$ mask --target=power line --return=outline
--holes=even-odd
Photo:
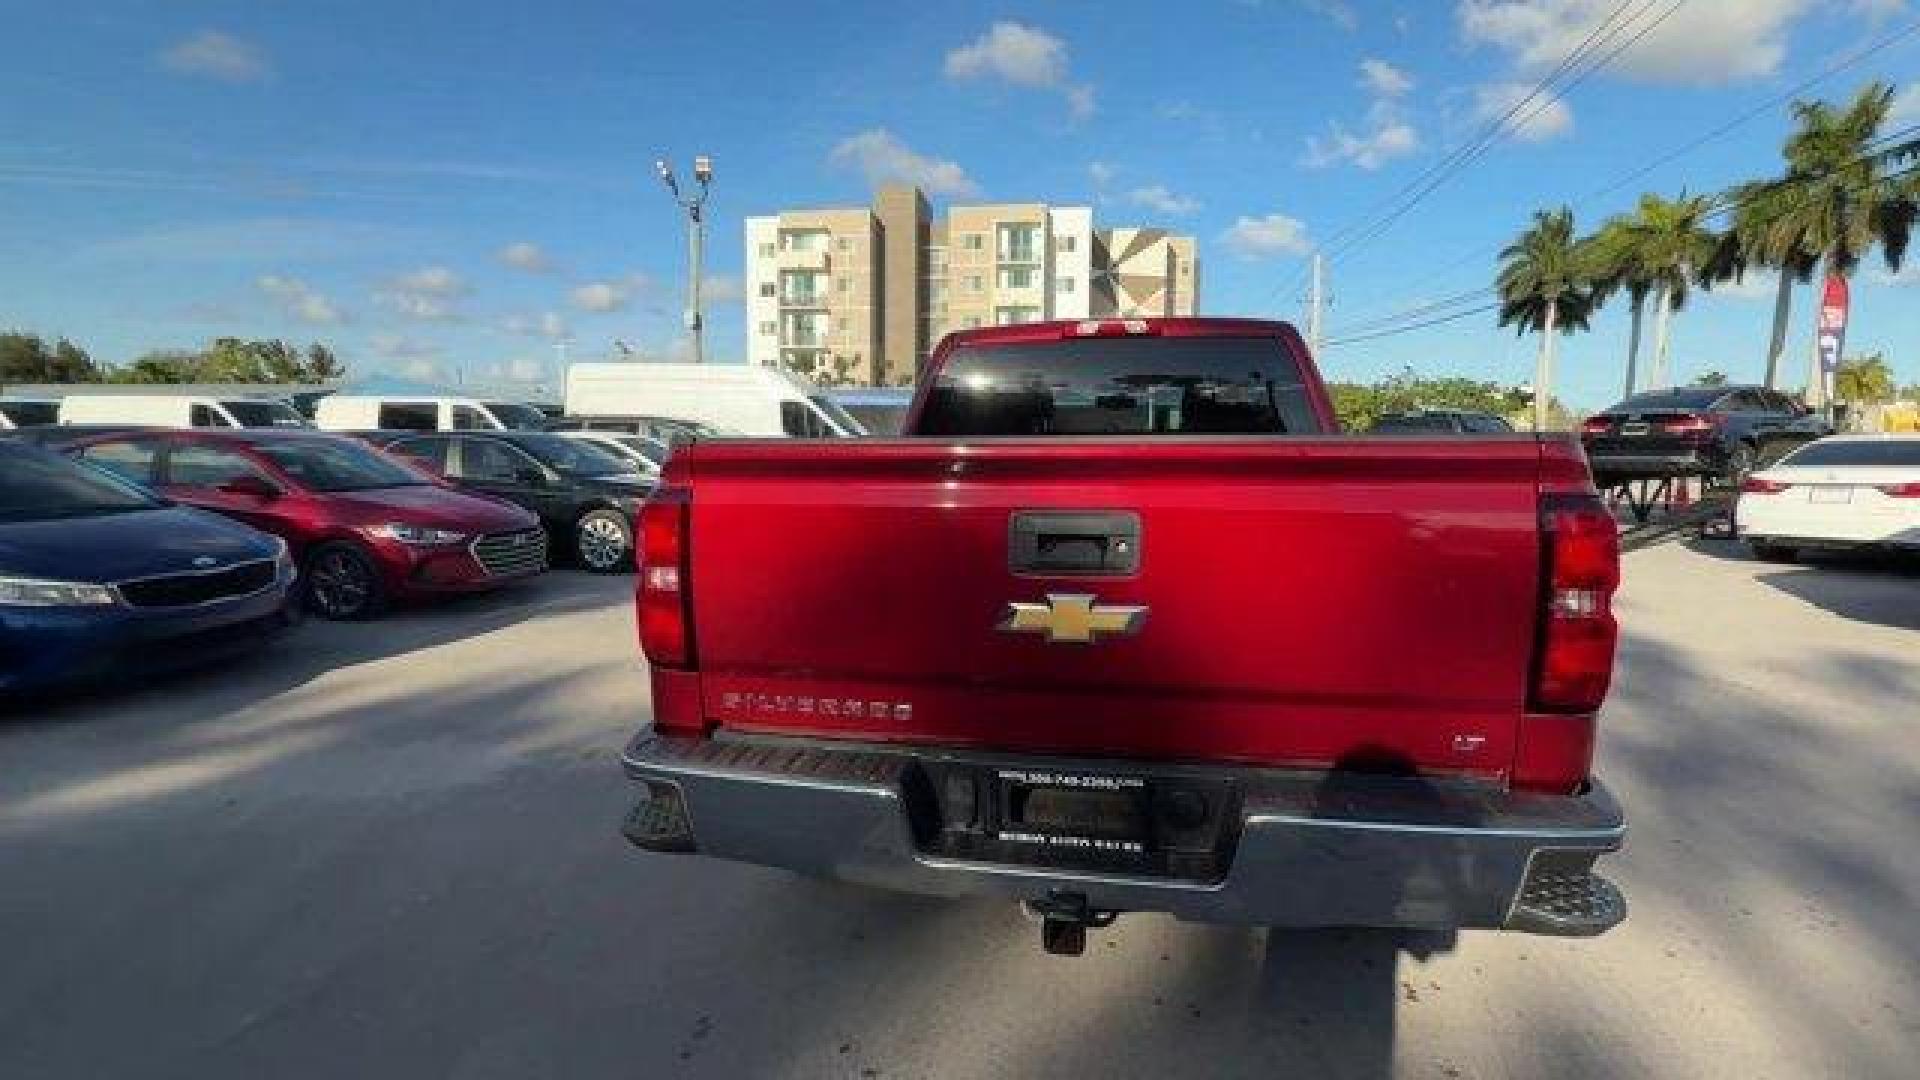
[[[1721,138],[1818,84],[1884,50],[1920,29],[1920,19],[1916,19],[1839,58],[1820,71],[1714,128],[1676,147],[1647,163],[1574,200],[1582,203],[1594,200],[1615,192],[1667,164]],[[1415,282],[1414,289],[1444,278],[1462,266],[1498,251],[1499,244],[1476,249]],[[1920,130],[1920,124],[1875,141],[1885,142]]]
[[[1329,340],[1325,347],[1330,348],[1399,334],[1451,322],[1498,309],[1501,305],[1496,301],[1455,313],[1436,317],[1394,328],[1363,334],[1357,334]]]

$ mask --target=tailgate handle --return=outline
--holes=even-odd
[[[1140,556],[1140,520],[1136,513],[1120,512],[1022,511],[1012,515],[1009,539],[1009,567],[1015,573],[1052,576],[1095,575],[1131,575],[1138,571]]]

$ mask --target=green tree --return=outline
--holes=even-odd
[[[300,379],[295,381],[311,383],[319,383],[336,381],[345,377],[346,369],[328,346],[315,341],[309,345],[306,355],[306,360]]]
[[[1669,200],[1653,194],[1643,194],[1634,213],[1621,224],[1639,276],[1652,287],[1655,319],[1655,340],[1649,382],[1652,387],[1668,386],[1672,380],[1669,363],[1672,316],[1685,306],[1691,285],[1714,261],[1720,246],[1719,235],[1705,225],[1713,200],[1703,196],[1689,196],[1683,191],[1678,198]]]
[[[1535,375],[1534,427],[1545,431],[1551,418],[1551,392],[1556,335],[1586,330],[1596,302],[1593,285],[1595,256],[1590,246],[1576,238],[1572,211],[1564,207],[1551,211],[1536,211],[1532,225],[1501,252],[1497,284],[1500,297],[1499,326],[1514,325],[1518,333],[1537,332],[1541,335]]]
[[[1645,302],[1655,282],[1646,267],[1643,254],[1644,236],[1636,227],[1633,215],[1617,215],[1606,222],[1590,241],[1593,263],[1596,304],[1604,302],[1614,291],[1626,289],[1631,305],[1623,396],[1630,396],[1638,389],[1638,359],[1643,333]]]
[[[50,346],[38,335],[19,333],[0,334],[0,383],[38,382],[45,383],[82,383],[99,381],[103,374],[86,350],[62,337]]]
[[[1848,358],[1840,364],[1835,374],[1834,389],[1836,400],[1851,404],[1871,404],[1892,400],[1895,396],[1895,383],[1892,369],[1882,354],[1874,353]]]
[[[1716,387],[1728,385],[1729,380],[1726,374],[1717,370],[1709,370],[1696,377],[1693,385]]]
[[[111,372],[110,381],[118,383],[143,384],[178,384],[199,381],[199,373],[203,358],[201,354],[189,351],[162,350],[146,353],[129,365],[118,367]]]
[[[1806,247],[1807,237],[1793,225],[1798,173],[1791,169],[1785,177],[1735,186],[1726,196],[1733,208],[1733,221],[1724,238],[1720,255],[1705,276],[1707,286],[1724,281],[1741,281],[1749,267],[1758,266],[1772,269],[1777,275],[1774,312],[1766,355],[1764,384],[1770,389],[1778,389],[1780,361],[1784,353],[1795,284],[1809,281],[1818,263],[1818,253]]]
[[[1894,94],[1893,86],[1878,80],[1863,88],[1844,108],[1822,101],[1796,103],[1792,110],[1797,125],[1784,146],[1790,172],[1777,196],[1779,203],[1771,228],[1777,240],[1818,257],[1818,282],[1832,275],[1848,280],[1876,244],[1889,270],[1897,273],[1903,261],[1920,201],[1920,177],[1901,164],[1920,155],[1920,137],[1889,144],[1884,131]],[[1825,391],[1816,339],[1811,357],[1808,396],[1810,404],[1822,404]]]

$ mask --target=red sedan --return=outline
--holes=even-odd
[[[545,571],[548,563],[546,539],[538,519],[526,510],[498,500],[456,491],[352,438],[317,432],[259,429],[230,431],[139,431],[82,440],[65,448],[74,456],[156,490],[175,502],[219,513],[284,538],[299,561],[310,607],[332,620],[374,617],[395,599],[483,590]]]

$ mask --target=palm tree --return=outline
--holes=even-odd
[[[1792,245],[1818,259],[1820,281],[1832,276],[1848,279],[1876,242],[1890,271],[1899,272],[1920,204],[1920,177],[1901,163],[1920,156],[1920,137],[1887,146],[1883,133],[1895,89],[1878,80],[1863,88],[1844,109],[1825,102],[1798,102],[1792,107],[1797,126],[1783,148],[1790,170],[1777,195],[1776,212],[1767,231],[1770,243],[1782,248]],[[1817,337],[1810,361],[1809,404],[1824,404],[1826,393]]]
[[[1625,371],[1623,397],[1632,396],[1637,389],[1637,366],[1643,328],[1645,301],[1653,286],[1641,255],[1641,237],[1632,227],[1632,219],[1624,214],[1608,220],[1590,240],[1594,263],[1595,305],[1604,302],[1614,291],[1625,288],[1632,304]]]
[[[1768,389],[1778,389],[1780,359],[1785,350],[1794,284],[1809,281],[1817,265],[1817,253],[1804,247],[1805,237],[1792,226],[1795,175],[1791,172],[1780,179],[1737,185],[1724,197],[1733,209],[1733,223],[1723,239],[1722,250],[1708,274],[1709,282],[1741,280],[1749,266],[1773,268],[1777,275],[1776,300],[1765,364],[1765,384]]]
[[[1689,196],[1685,192],[1671,201],[1652,194],[1644,194],[1624,227],[1632,241],[1640,273],[1654,290],[1655,342],[1650,385],[1660,387],[1670,384],[1669,358],[1672,315],[1685,306],[1691,284],[1713,263],[1720,248],[1720,236],[1705,224],[1715,201],[1703,196]]]
[[[1519,334],[1537,330],[1542,338],[1536,364],[1533,408],[1535,430],[1545,430],[1549,421],[1555,335],[1586,329],[1595,304],[1593,264],[1595,260],[1591,245],[1576,238],[1572,211],[1563,206],[1555,211],[1536,211],[1532,225],[1501,252],[1497,285],[1500,295],[1499,326],[1515,325]]]

